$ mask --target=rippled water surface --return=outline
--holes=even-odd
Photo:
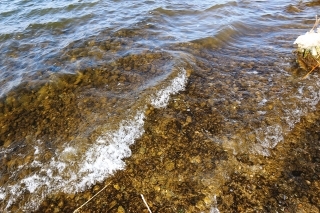
[[[0,209],[4,212],[72,212],[111,180],[112,184],[104,201],[98,200],[88,206],[84,212],[141,212],[146,208],[139,195],[144,193],[154,212],[268,212],[284,210],[295,212],[303,202],[305,212],[317,212],[320,199],[311,193],[320,194],[318,156],[311,156],[310,167],[314,173],[305,190],[308,201],[300,201],[289,188],[270,189],[270,197],[259,197],[259,180],[271,181],[274,173],[279,172],[279,182],[285,179],[285,162],[290,162],[290,144],[307,144],[303,130],[315,123],[318,118],[320,94],[319,74],[315,72],[306,79],[301,79],[307,72],[296,65],[293,42],[300,35],[311,29],[320,6],[317,1],[248,1],[244,0],[180,1],[85,1],[39,1],[0,1],[0,200]],[[236,176],[245,174],[253,180],[248,185],[253,194],[234,197],[239,194]],[[296,174],[308,176],[307,172],[288,166]],[[286,201],[274,205],[272,199],[278,195]],[[315,150],[319,149],[319,140],[315,137],[314,142]],[[233,189],[236,195],[229,194]]]

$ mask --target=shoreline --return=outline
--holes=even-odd
[[[234,154],[232,150],[222,144],[213,141],[213,136],[224,129],[223,119],[219,113],[212,108],[210,100],[205,96],[199,97],[199,91],[193,90],[201,81],[201,76],[191,74],[186,91],[180,93],[171,97],[169,105],[166,109],[157,109],[149,108],[147,117],[145,121],[145,133],[131,146],[132,154],[126,161],[126,170],[118,171],[113,176],[83,192],[75,195],[69,194],[60,194],[52,197],[45,201],[37,212],[71,212],[89,199],[107,184],[111,182],[109,186],[78,212],[149,212],[139,196],[144,195],[152,212],[209,212],[211,208],[216,208],[221,212],[271,212],[275,211],[292,212],[319,212],[320,172],[319,162],[320,154],[318,141],[320,128],[320,104],[318,103],[315,110],[302,117],[292,130],[275,148],[270,150],[270,156],[264,156],[251,153],[241,152]],[[211,132],[203,131],[204,128]]]

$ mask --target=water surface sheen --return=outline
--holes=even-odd
[[[319,178],[318,151],[310,152],[305,158],[307,163],[291,156],[304,156],[300,144],[309,144],[305,149],[319,150],[318,137],[308,138],[303,130],[309,128],[316,136],[319,111],[320,90],[319,73],[314,73],[304,80],[300,79],[307,72],[297,67],[295,61],[293,41],[300,35],[311,29],[320,4],[315,1],[249,1],[245,0],[177,1],[128,1],[118,0],[108,1],[90,0],[62,1],[1,0],[0,5],[0,206],[1,212],[72,212],[92,196],[108,182],[113,181],[105,195],[88,205],[83,212],[143,212],[144,207],[139,194],[144,193],[154,212],[243,212],[247,211],[266,212],[280,211],[297,212],[300,207],[309,212],[319,212]],[[297,177],[300,184],[292,186],[290,180]],[[259,183],[265,184],[266,191],[260,191]],[[246,189],[248,193],[242,190],[241,182],[246,182]],[[272,188],[277,180],[282,187]],[[308,164],[309,170],[300,170]]]

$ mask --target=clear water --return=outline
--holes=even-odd
[[[306,2],[282,0],[274,2],[266,1],[156,1],[14,1],[0,1],[0,95],[1,99],[0,123],[2,130],[0,155],[1,163],[0,207],[3,212],[19,211],[28,212],[37,209],[46,196],[61,192],[80,192],[109,177],[117,170],[126,168],[123,158],[131,156],[130,145],[144,134],[144,120],[150,107],[161,109],[166,107],[172,95],[188,90],[188,81],[191,75],[203,76],[202,83],[197,89],[200,103],[203,95],[217,112],[224,118],[223,129],[217,134],[210,134],[213,140],[234,153],[251,153],[266,156],[278,145],[300,120],[301,116],[307,116],[315,110],[320,98],[319,75],[315,74],[306,81],[299,80],[299,74],[292,72],[294,57],[292,53],[295,38],[312,28],[319,5]],[[205,69],[200,63],[206,64]]]

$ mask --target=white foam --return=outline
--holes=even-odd
[[[264,111],[258,111],[256,112],[260,115],[264,115],[268,112]]]
[[[22,209],[27,212],[34,210],[39,206],[42,200],[46,195],[62,191],[67,193],[80,191],[97,182],[103,181],[107,177],[111,175],[117,170],[125,168],[125,164],[122,159],[131,155],[129,147],[135,140],[143,134],[144,115],[144,111],[139,111],[134,118],[121,123],[119,129],[111,132],[108,132],[98,138],[96,143],[87,150],[78,166],[79,170],[74,170],[70,169],[73,163],[66,160],[67,155],[77,153],[73,147],[67,147],[56,157],[46,164],[42,163],[36,159],[29,165],[24,167],[40,168],[40,172],[36,173],[24,178],[17,183],[7,186],[7,190],[1,187],[0,190],[1,194],[0,199],[7,201],[5,212],[7,212],[9,207],[19,199],[25,192],[29,192],[32,198],[23,205]],[[38,146],[39,153],[44,152]]]
[[[154,107],[158,108],[162,108],[166,106],[167,106],[169,99],[171,94],[175,94],[180,91],[185,89],[186,81],[187,81],[187,77],[185,69],[182,68],[177,77],[172,80],[170,85],[167,87],[158,91],[156,95],[152,98],[151,103]]]
[[[216,195],[214,195],[213,200],[213,205],[215,206],[210,209],[210,213],[220,213],[220,212],[217,207],[217,202]]]
[[[286,122],[288,126],[287,128],[288,130],[286,131],[289,131],[294,128],[295,124],[299,122],[301,117],[302,115],[303,117],[304,111],[298,108],[290,110],[284,109],[284,110],[286,117],[285,115],[284,119]]]
[[[254,75],[259,74],[258,71],[257,71],[253,70],[255,71],[248,71],[247,74],[253,74]]]
[[[302,94],[303,96],[301,98],[304,103],[308,104],[308,106],[312,108],[314,110],[316,105],[318,104],[320,100],[320,96],[319,85],[316,85],[319,87],[315,88],[315,86],[311,86],[305,87],[302,88]],[[305,90],[305,93],[303,93],[303,90]]]
[[[34,155],[38,155],[39,153],[39,147],[35,146],[34,148],[34,150],[35,148]]]
[[[79,172],[82,174],[86,174],[78,185],[78,189],[83,189],[87,186],[89,186],[99,181],[103,181],[107,175],[113,174],[117,170],[124,169],[125,165],[124,161],[122,159],[131,155],[131,151],[129,146],[134,143],[134,140],[142,135],[144,131],[143,127],[144,121],[144,113],[140,112],[134,117],[134,119],[122,122],[119,129],[114,132],[106,133],[97,139],[97,143],[90,147],[90,148],[85,154],[84,161]]]
[[[33,175],[26,178],[21,181],[25,186],[26,190],[27,190],[31,193],[33,193],[37,190],[38,186],[43,185],[43,183],[45,180],[43,178],[36,174]]]
[[[32,211],[38,208],[44,198],[50,194],[61,192],[72,193],[82,191],[93,184],[103,181],[117,170],[124,169],[125,165],[123,158],[131,156],[131,151],[129,147],[139,137],[144,133],[144,113],[146,106],[140,109],[132,118],[121,122],[118,129],[106,132],[97,138],[94,144],[87,149],[80,161],[77,160],[73,161],[73,157],[78,155],[76,147],[67,146],[48,162],[39,162],[39,155],[45,152],[44,142],[38,141],[38,146],[35,146],[33,162],[20,168],[20,170],[27,169],[33,169],[39,171],[28,176],[20,180],[14,180],[15,182],[10,184],[10,179],[6,186],[0,187],[0,200],[6,202],[3,211],[8,212],[10,207],[18,202],[22,210],[26,212]],[[178,92],[184,88],[187,80],[185,69],[181,69],[177,76],[169,81],[168,85],[148,99],[155,108],[165,107],[168,103],[170,95]],[[22,199],[28,191],[29,199]]]
[[[300,121],[302,117],[315,110],[317,105],[320,101],[320,83],[318,75],[315,73],[312,77],[312,79],[309,79],[307,83],[300,83],[299,87],[294,90],[289,90],[287,95],[285,92],[281,97],[277,97],[281,102],[280,106],[282,110],[281,121],[280,123],[265,127],[262,127],[252,132],[256,135],[257,142],[259,143],[253,145],[252,152],[266,156],[270,156],[270,150],[274,148],[277,144],[283,140],[285,135],[291,132],[291,131],[295,126]],[[264,100],[257,104],[263,106],[267,102],[265,98]]]
[[[260,128],[255,131],[256,135],[256,138],[258,143],[254,145],[253,151],[257,153],[265,156],[269,156],[270,154],[269,149],[273,149],[279,142],[283,140],[283,133],[282,128],[280,125],[276,124],[276,125],[265,127],[267,128]]]
[[[210,209],[210,213],[220,213],[219,209],[215,207],[213,207]]]
[[[312,30],[305,34],[300,36],[295,40],[294,44],[297,44],[299,48],[306,49],[310,49],[314,47],[320,46],[320,32],[315,32]],[[315,55],[317,55],[316,53]]]
[[[266,104],[268,100],[264,98],[264,100],[263,98],[259,104],[260,105],[262,106]]]

